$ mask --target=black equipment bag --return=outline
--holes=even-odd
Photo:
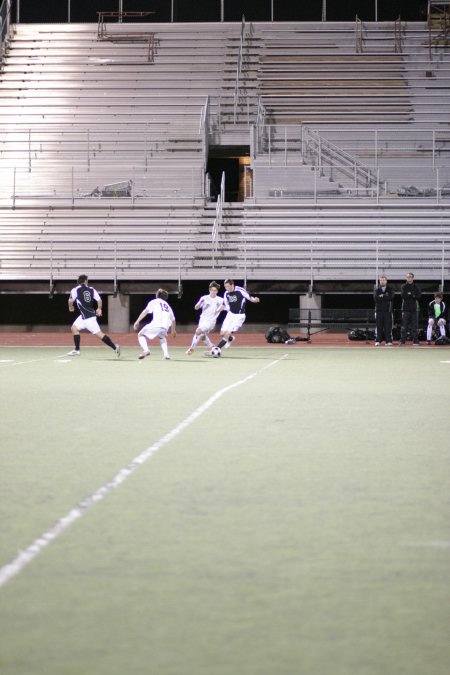
[[[435,345],[441,346],[445,346],[450,344],[450,338],[449,338],[446,336],[439,336],[435,341]]]
[[[267,342],[272,343],[287,343],[285,342],[291,339],[289,334],[286,329],[280,326],[271,326],[267,331],[265,335]]]
[[[372,329],[368,329],[356,328],[349,331],[348,335],[348,339],[354,341],[369,341],[375,339],[375,331]]]

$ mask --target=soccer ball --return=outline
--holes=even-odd
[[[219,347],[215,346],[211,349],[210,353],[212,357],[217,358],[221,356],[221,350]]]

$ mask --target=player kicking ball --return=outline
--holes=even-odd
[[[225,291],[223,300],[225,308],[227,312],[221,328],[221,339],[217,346],[220,352],[223,349],[229,348],[235,339],[235,333],[241,328],[247,318],[244,310],[246,301],[253,303],[260,303],[260,298],[251,296],[245,288],[236,285],[232,279],[226,279],[224,282]],[[215,356],[211,350],[209,355]]]
[[[217,295],[221,287],[217,282],[213,281],[209,285],[209,294],[202,296],[194,306],[195,310],[201,310],[201,314],[199,318],[198,326],[195,332],[190,346],[186,353],[188,355],[192,355],[199,341],[203,340],[210,351],[214,346],[210,339],[208,334],[214,330],[219,313],[224,309],[223,299]]]

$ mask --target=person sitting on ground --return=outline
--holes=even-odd
[[[437,292],[434,294],[434,298],[428,305],[428,322],[426,334],[427,344],[430,346],[433,334],[436,324],[439,329],[441,337],[446,335],[447,309],[441,292]]]

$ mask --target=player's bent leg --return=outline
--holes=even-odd
[[[221,331],[221,339],[217,345],[219,349],[221,349],[225,347],[228,343],[229,338],[231,334],[230,331]]]
[[[160,342],[161,348],[163,352],[163,356],[165,360],[170,360],[170,356],[168,350],[167,339],[164,337],[160,337]]]
[[[142,353],[140,354],[138,358],[140,359],[145,358],[145,357],[150,355],[150,352],[148,348],[148,345],[146,337],[142,334],[142,331],[138,333],[138,342],[142,349]]]
[[[225,345],[225,349],[229,348],[230,347],[232,343],[236,338],[234,335],[230,335],[226,344]]]
[[[211,340],[207,334],[205,334],[204,337],[204,341],[208,349],[212,349],[214,345],[214,344]]]
[[[117,357],[121,356],[120,355],[120,346],[115,344],[110,338],[109,336],[100,331],[97,332],[93,334],[106,345],[115,351]]]
[[[167,332],[165,329],[161,329],[161,330],[158,335],[160,341],[160,345],[163,352],[163,356],[165,360],[170,360],[170,356],[168,351],[167,338]]]

